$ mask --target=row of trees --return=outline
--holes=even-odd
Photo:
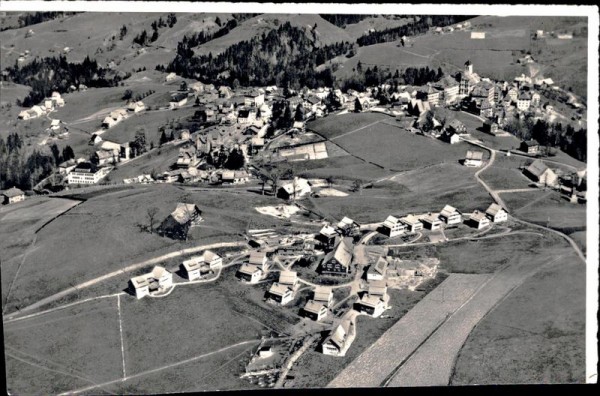
[[[386,42],[395,41],[404,36],[412,36],[424,33],[432,26],[437,26],[441,27],[450,25],[464,21],[474,17],[472,16],[448,15],[433,15],[431,16],[423,16],[417,21],[404,25],[377,31],[370,32],[358,38],[357,42],[359,46],[366,46]]]
[[[12,187],[16,187],[25,190],[29,190],[40,181],[50,175],[54,170],[58,164],[67,158],[69,159],[75,157],[71,147],[67,146],[61,152],[55,144],[50,147],[51,155],[35,150],[27,156],[22,138],[16,133],[10,133],[5,141],[1,136],[0,139],[0,189],[7,189]]]
[[[242,150],[238,148],[234,148],[228,151],[223,145],[219,151],[207,154],[207,164],[214,166],[216,168],[225,168],[231,170],[237,170],[243,168],[245,164],[245,158]]]
[[[159,35],[159,29],[167,27],[172,28],[177,21],[175,14],[170,13],[165,20],[161,17],[151,23],[152,33],[150,36],[145,29],[140,33],[133,38],[133,43],[137,44],[141,46],[147,46],[150,42],[154,42],[158,39]],[[122,40],[127,31],[124,25],[120,32],[120,39]],[[125,29],[124,34],[123,31],[123,27]]]
[[[398,85],[410,85],[421,86],[428,83],[437,82],[445,75],[440,67],[437,71],[426,66],[427,67],[409,67],[400,72],[397,68],[393,74],[389,69],[380,69],[376,64],[372,69],[369,67],[364,71],[363,66],[359,61],[353,75],[341,81],[339,85],[344,92],[350,89],[360,91],[364,91],[366,87],[370,87],[377,86],[381,84],[389,84],[393,87],[391,91],[395,91]]]
[[[362,14],[319,14],[320,17],[337,26],[343,28],[350,24],[355,24],[365,19],[373,16],[374,15]]]
[[[31,107],[51,95],[52,91],[66,92],[71,85],[83,84],[89,87],[107,87],[118,86],[122,80],[129,77],[129,75],[122,76],[100,67],[96,60],[91,60],[87,55],[82,63],[69,63],[64,55],[57,57],[48,57],[40,59],[35,59],[31,62],[22,66],[16,63],[14,67],[7,68],[8,78],[16,83],[30,86],[33,90],[21,101],[16,102],[19,106]]]

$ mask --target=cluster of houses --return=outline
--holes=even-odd
[[[19,119],[25,120],[37,118],[41,116],[49,113],[53,111],[57,108],[65,106],[65,102],[60,93],[55,91],[51,95],[49,98],[45,98],[41,104],[32,106],[30,109],[21,111],[18,116]]]
[[[425,229],[434,231],[446,226],[450,226],[463,223],[463,214],[450,205],[446,205],[438,214],[430,213],[418,216],[411,214],[401,217],[397,217],[392,215],[388,216],[382,224],[380,228],[381,233],[391,238],[419,231]],[[484,213],[476,210],[464,221],[477,229],[481,229],[490,225],[490,222],[496,223],[506,221],[508,217],[507,211],[497,204],[493,202]]]

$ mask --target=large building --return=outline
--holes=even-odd
[[[88,162],[81,162],[68,174],[67,179],[69,184],[96,184],[110,172],[110,168],[102,167],[97,167],[92,164]]]
[[[202,221],[201,210],[194,204],[178,203],[176,208],[160,225],[157,230],[158,234],[173,239],[187,240],[187,235],[190,228]]]
[[[538,159],[536,160],[523,170],[524,174],[534,181],[538,183],[550,186],[555,186],[557,183],[558,177],[555,172],[546,165],[543,161]]]
[[[326,275],[342,275],[349,274],[351,271],[350,265],[353,257],[353,245],[344,238],[339,238],[337,243],[333,250],[325,256],[321,264],[321,274]]]

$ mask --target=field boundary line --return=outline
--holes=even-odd
[[[131,379],[140,377],[151,374],[170,368],[175,367],[201,359],[205,357],[211,356],[236,347],[252,343],[257,343],[261,340],[256,339],[239,342],[235,344],[224,347],[220,349],[170,364],[131,375],[126,379]],[[58,396],[77,394],[108,385],[111,385],[120,382],[124,382],[124,379],[120,378],[118,379],[99,384],[61,393]]]
[[[122,320],[121,311],[120,294],[117,294],[117,301],[118,317],[119,323],[120,343],[122,359],[122,364],[123,380],[127,379],[126,374],[125,358],[124,345],[123,337]]]
[[[100,296],[90,298],[63,305],[46,310],[20,317],[8,319],[2,322],[6,324],[16,322],[22,320],[28,319],[60,310],[64,309],[80,304],[96,300],[112,297],[123,294],[125,294],[125,292],[118,293]]]
[[[331,138],[328,139],[330,140],[334,140],[350,134],[352,134],[361,130],[375,125],[381,122],[381,120],[378,120],[376,121],[366,125],[342,134]]]

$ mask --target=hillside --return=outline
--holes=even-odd
[[[195,50],[196,55],[207,55],[212,52],[213,56],[221,53],[231,46],[242,41],[251,39],[266,33],[286,22],[290,22],[291,25],[295,27],[306,28],[309,32],[317,23],[315,44],[326,45],[341,41],[353,41],[353,37],[344,30],[326,21],[318,15],[304,14],[300,15],[288,14],[263,14],[247,20],[226,35],[199,46]]]

